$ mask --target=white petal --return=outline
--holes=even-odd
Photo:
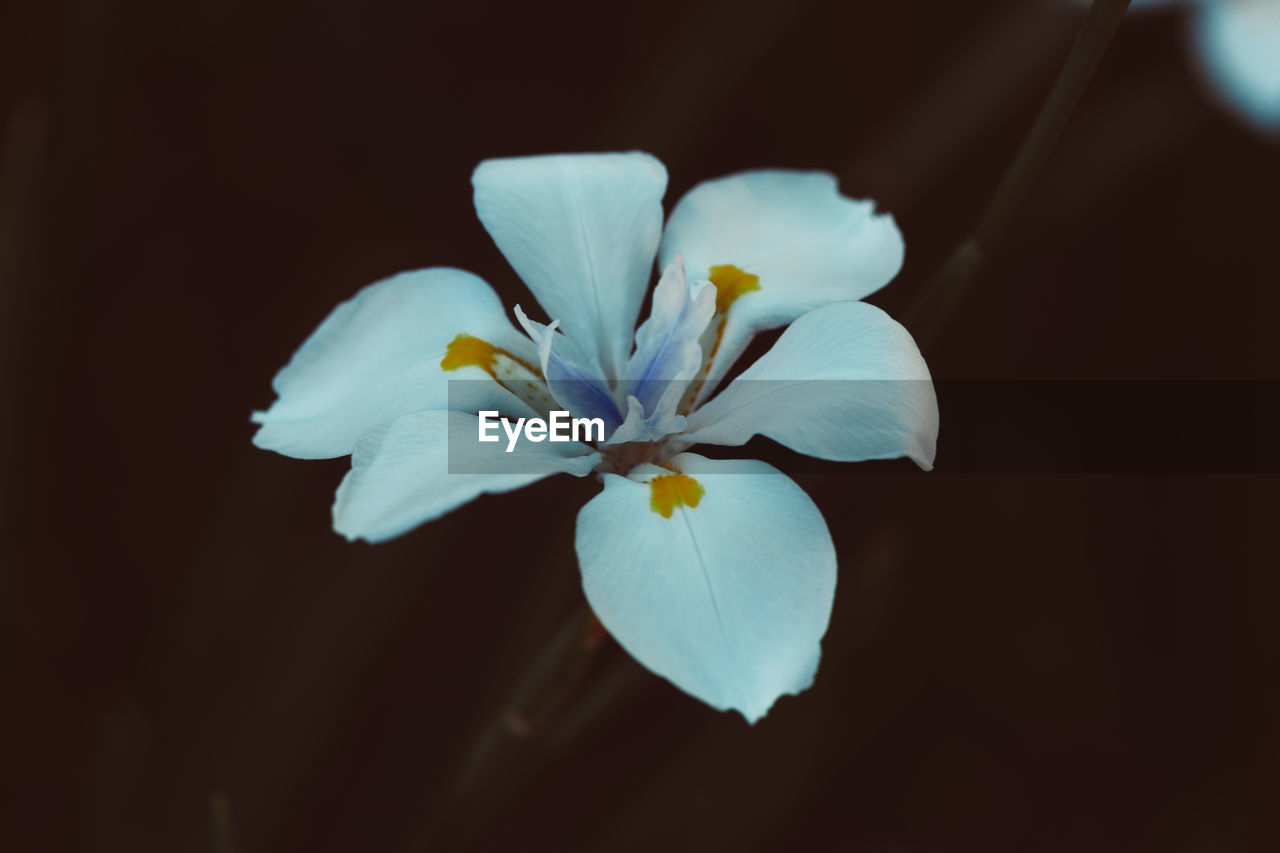
[[[605,490],[581,509],[577,522],[576,544],[587,600],[608,631],[641,663],[685,691],[721,710],[737,709],[752,723],[765,714],[780,695],[798,693],[812,684],[832,606],[836,576],[835,550],[820,512],[798,485],[769,465],[753,460],[711,460],[688,453],[675,456],[674,463],[703,490],[696,506],[669,506],[670,518],[652,508],[656,478],[673,472],[648,465],[630,476],[604,475]]]
[[[1280,3],[1275,0],[1224,0],[1198,9],[1192,24],[1192,39],[1209,81],[1225,103],[1264,130],[1280,131]]]
[[[661,200],[668,180],[662,163],[647,154],[636,152],[620,154],[563,155],[486,160],[473,172],[474,200],[478,216],[510,264],[527,284],[549,317],[561,319],[563,331],[581,345],[594,365],[594,372],[608,379],[616,379],[625,361],[638,313],[648,283],[662,228]]]
[[[506,320],[500,300],[486,282],[468,272],[447,268],[433,268],[400,274],[367,287],[332,311],[272,381],[278,400],[266,411],[253,413],[253,420],[262,425],[253,439],[258,446],[301,458],[329,458],[349,454],[358,437],[370,427],[409,412],[449,407],[448,379],[489,379],[478,366],[445,372],[440,365],[449,343],[462,333],[476,336],[532,363],[534,348]],[[473,400],[478,405],[512,398],[495,382],[467,382],[467,387],[492,389],[494,400]]]
[[[759,433],[807,455],[846,462],[907,456],[927,470],[933,466],[939,421],[936,397],[927,367],[908,331],[875,306],[859,302],[834,303],[803,315],[785,331],[772,348],[711,400],[690,416],[683,442],[740,445]]]
[[[808,311],[834,301],[860,299],[886,285],[901,268],[904,251],[903,239],[891,215],[875,213],[873,201],[854,200],[839,193],[835,176],[823,172],[769,171],[748,172],[702,183],[685,195],[673,209],[663,236],[659,261],[665,266],[682,253],[690,276],[712,278],[711,267],[730,265],[758,278],[758,289],[744,294],[731,305],[710,373],[709,392],[757,332],[782,326]]]
[[[498,443],[479,443],[477,416],[462,412],[430,411],[405,415],[367,431],[359,438],[352,455],[352,467],[338,488],[333,509],[334,530],[351,540],[385,541],[436,518],[485,493],[507,492],[560,472],[585,477],[600,460],[600,455],[578,442],[544,442],[533,444],[522,439],[511,454],[506,452],[507,439],[500,428]]]

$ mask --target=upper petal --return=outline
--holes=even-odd
[[[875,213],[874,203],[840,195],[835,177],[829,173],[768,170],[747,172],[698,184],[673,209],[661,242],[660,263],[665,266],[682,253],[691,278],[709,278],[723,288],[712,269],[732,267],[754,279],[751,290],[739,293],[727,306],[722,293],[719,307],[726,308],[707,385],[708,393],[757,332],[785,325],[807,311],[835,301],[860,299],[886,285],[901,268],[904,252],[903,239],[891,215]]]
[[[820,511],[793,481],[767,464],[752,460],[710,460],[687,452],[673,459],[681,474],[649,465],[627,477],[604,475],[605,490],[582,508],[577,521],[576,544],[587,600],[608,631],[642,664],[715,708],[738,710],[752,723],[765,714],[780,695],[798,693],[812,684],[832,606],[836,576],[835,550]]]
[[[1275,0],[1237,0],[1208,4],[1197,10],[1192,25],[1192,39],[1210,81],[1226,103],[1264,130],[1280,131],[1280,3]]]
[[[757,434],[765,435],[800,452],[825,459],[848,461],[908,457],[927,470],[933,466],[939,422],[936,396],[926,363],[907,330],[878,308],[862,302],[842,302],[825,306],[802,316],[785,331],[772,348],[733,381],[723,391],[689,416],[684,442],[741,445]]]
[[[522,439],[511,454],[506,452],[507,440],[499,428],[500,441],[491,443],[478,442],[478,417],[465,412],[429,411],[404,415],[367,431],[358,441],[352,455],[352,467],[338,488],[333,509],[334,530],[348,538],[377,542],[396,537],[483,494],[510,491],[556,473],[586,476],[599,461],[600,455],[579,442],[531,443]]]
[[[617,154],[561,155],[484,160],[472,177],[477,214],[495,242],[550,317],[561,319],[563,331],[583,346],[600,376],[615,379],[625,362],[638,312],[648,283],[662,228],[661,200],[668,180],[664,166],[650,155],[634,152]]]
[[[486,282],[471,273],[451,268],[431,268],[403,273],[368,286],[351,299],[337,306],[308,338],[272,382],[278,398],[267,411],[253,413],[253,420],[262,425],[253,438],[256,445],[298,458],[328,458],[349,454],[358,437],[368,428],[408,412],[449,407],[448,378],[483,379],[487,375],[476,366],[447,372],[440,366],[449,344],[460,334],[469,334],[531,363],[535,357],[532,345],[506,320],[500,300]],[[495,406],[512,398],[496,383],[474,382],[467,386],[492,389]]]

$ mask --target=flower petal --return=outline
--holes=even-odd
[[[555,400],[575,416],[603,419],[607,434],[616,429],[623,419],[608,387],[593,371],[593,367],[569,338],[557,332],[558,319],[546,326],[528,318],[518,304],[515,309],[518,321],[537,348],[539,361],[548,388]]]
[[[253,413],[252,420],[262,425],[253,438],[255,445],[299,458],[332,458],[350,453],[358,437],[368,428],[408,412],[449,407],[447,379],[487,379],[485,372],[474,366],[446,372],[441,365],[449,344],[460,334],[467,333],[532,363],[536,355],[532,346],[505,318],[500,300],[485,281],[467,272],[448,268],[430,268],[394,276],[364,288],[355,297],[337,306],[308,338],[272,382],[278,398],[267,411]],[[495,382],[469,382],[467,387],[491,388],[495,399],[472,401],[479,405],[510,408],[511,396]]]
[[[1280,3],[1273,0],[1236,0],[1205,5],[1196,11],[1192,24],[1192,40],[1210,82],[1226,103],[1263,130],[1280,131]]]
[[[860,299],[886,285],[901,268],[904,251],[903,239],[891,215],[874,213],[874,202],[855,200],[839,194],[836,177],[826,172],[752,171],[705,182],[690,190],[673,209],[664,231],[659,260],[664,267],[682,253],[691,277],[707,277],[723,289],[724,281],[712,268],[729,268],[753,278],[751,290],[720,294],[717,301],[727,316],[719,335],[703,399],[707,396],[757,332],[785,325],[805,312],[835,301]]]
[[[600,455],[579,442],[519,442],[514,452],[506,453],[506,436],[491,444],[477,441],[478,419],[474,414],[448,411],[429,411],[404,415],[367,431],[358,440],[352,455],[352,467],[337,490],[333,511],[333,529],[350,540],[363,539],[373,543],[388,540],[441,516],[484,493],[507,492],[560,472],[586,477],[600,460]]]
[[[618,154],[562,155],[484,160],[473,173],[474,200],[478,216],[508,261],[529,287],[549,317],[560,318],[564,332],[583,346],[598,375],[614,380],[624,364],[638,313],[648,283],[662,228],[661,202],[667,179],[665,167],[651,155],[633,152]]]
[[[703,364],[699,340],[715,310],[716,289],[706,280],[689,283],[679,257],[676,262],[666,268],[654,292],[651,315],[636,331],[636,348],[627,365],[620,389],[629,402],[625,428],[610,438],[610,444],[622,441],[653,441],[684,428],[684,418],[676,412],[688,386]]]
[[[798,693],[812,684],[832,606],[836,576],[835,550],[820,511],[792,480],[765,463],[753,460],[710,460],[688,452],[673,459],[681,474],[647,464],[628,476],[604,475],[605,490],[583,507],[578,517],[576,544],[587,600],[608,631],[643,665],[717,709],[737,709],[752,723],[765,714],[780,695]]]
[[[936,397],[927,367],[909,332],[880,309],[862,302],[839,302],[811,311],[794,322],[768,351],[709,402],[690,415],[683,442],[740,445],[759,433],[807,455],[839,461],[857,461],[908,456],[927,471],[933,465],[939,421]]]

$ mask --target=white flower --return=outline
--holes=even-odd
[[[902,265],[903,243],[892,218],[839,194],[832,175],[760,170],[702,183],[678,202],[663,230],[664,166],[647,154],[629,153],[501,159],[482,162],[473,175],[477,213],[498,246],[554,322],[544,326],[515,309],[527,337],[513,328],[490,286],[467,272],[439,267],[405,273],[370,286],[333,311],[274,379],[278,399],[268,411],[255,413],[257,445],[303,459],[353,455],[333,508],[334,528],[345,536],[377,542],[395,537],[484,493],[509,491],[555,473],[599,474],[605,486],[578,514],[576,545],[587,599],[604,626],[641,663],[707,703],[757,720],[781,694],[803,691],[813,680],[833,600],[837,560],[819,509],[792,480],[764,462],[712,460],[686,451],[696,443],[739,446],[758,433],[821,459],[850,461],[908,456],[927,469],[933,461],[939,414],[928,370],[908,332],[881,311],[857,300],[886,284]],[[607,422],[604,442],[521,442],[516,452],[475,439],[481,409],[533,417],[557,408]],[[758,332],[789,325],[771,350],[715,394],[734,361]],[[656,254],[663,269],[648,320],[634,329]]]
[[[1226,106],[1265,132],[1280,133],[1280,0],[1133,0],[1131,8],[1136,10],[1180,3],[1191,6],[1190,29],[1191,42],[1206,82]]]

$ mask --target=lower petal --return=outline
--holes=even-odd
[[[939,422],[937,400],[928,369],[908,331],[878,308],[862,302],[840,302],[806,313],[787,329],[772,348],[705,405],[690,415],[684,441],[734,446],[743,444],[759,433],[802,453],[839,462],[908,457],[927,470],[933,466]]]
[[[358,441],[352,455],[352,468],[338,488],[333,509],[333,529],[350,540],[384,541],[400,535],[421,524],[441,516],[484,493],[499,493],[513,490],[556,473],[586,476],[600,460],[599,454],[577,442],[529,444],[523,441],[509,454],[505,436],[492,443],[479,443],[477,416],[461,412],[429,411],[405,415],[367,431]]]
[[[711,460],[687,452],[672,459],[675,470],[642,465],[628,477],[604,475],[605,490],[585,506],[578,516],[576,542],[586,596],[603,625],[643,665],[715,708],[739,710],[751,723],[763,716],[781,695],[798,693],[812,684],[833,602],[836,573],[835,550],[821,513],[799,486],[772,466],[753,460]]]

